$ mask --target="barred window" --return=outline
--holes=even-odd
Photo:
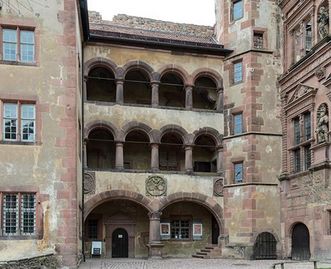
[[[36,231],[36,198],[35,194],[31,193],[11,193],[9,194],[3,194],[3,214],[2,218],[3,222],[3,236],[29,235],[34,235]]]
[[[310,168],[311,164],[311,150],[310,145],[306,146],[304,148],[304,166],[305,170],[308,170]]]
[[[90,220],[88,220],[88,238],[91,239],[97,239],[98,237],[98,220],[92,219]]]
[[[293,118],[294,134],[294,143],[295,145],[300,143],[300,121],[298,117],[294,119]]]
[[[263,33],[258,32],[254,32],[253,38],[253,42],[254,48],[262,49],[264,47],[263,40]]]
[[[305,50],[307,54],[312,48],[312,23],[311,21],[307,21],[305,25]]]
[[[180,240],[181,239],[189,239],[190,237],[190,220],[186,219],[180,220],[176,219],[178,220],[173,220],[170,222],[171,232],[171,238],[174,239]]]

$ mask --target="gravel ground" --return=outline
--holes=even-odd
[[[155,260],[133,259],[91,259],[81,264],[80,269],[203,269],[253,269],[253,268],[260,269],[271,269],[273,264],[280,262],[279,260],[266,260],[254,261],[242,260],[220,259],[169,259]],[[313,269],[313,262],[307,263],[285,263],[285,269]],[[331,264],[318,264],[318,268],[331,268]],[[282,269],[279,264],[275,269]]]

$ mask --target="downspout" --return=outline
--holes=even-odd
[[[81,162],[82,168],[82,202],[82,218],[81,222],[82,228],[82,241],[81,239],[82,245],[82,255],[84,263],[86,261],[85,252],[85,235],[84,214],[84,188],[85,162],[85,155],[83,143],[84,143],[84,123],[85,125],[84,116],[84,47],[85,43],[84,38],[81,45],[82,52],[82,56],[81,71],[81,108],[82,120],[81,137],[82,143],[80,143],[82,148],[81,149],[81,156],[82,164]]]

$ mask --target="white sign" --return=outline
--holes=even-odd
[[[91,253],[92,255],[96,255],[100,256],[102,252],[102,242],[100,241],[92,241],[92,246]]]

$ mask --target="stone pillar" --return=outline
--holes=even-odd
[[[159,83],[157,82],[152,82],[152,107],[158,107],[159,105]]]
[[[190,144],[190,146],[185,146],[185,169],[187,173],[192,173],[193,171],[193,162],[192,158],[193,154],[193,148]]]
[[[159,170],[159,145],[155,143],[151,144],[151,170],[154,171],[154,172]]]
[[[116,79],[116,103],[121,104],[123,104],[124,100],[123,93],[123,89],[124,81],[122,79],[118,79],[117,81]]]
[[[115,168],[118,170],[122,170],[124,169],[124,165],[123,150],[123,142],[116,142],[116,149],[115,164]]]
[[[193,87],[189,85],[185,87],[185,91],[186,95],[185,100],[185,108],[188,110],[192,110],[193,106],[193,95],[192,97],[193,93],[192,94],[193,90]]]
[[[222,174],[223,172],[223,147],[218,147],[217,150],[217,173]]]
[[[224,103],[223,96],[224,92],[223,88],[219,88],[221,89],[217,89],[217,96],[216,107],[216,111],[221,112],[223,111],[223,107]]]
[[[155,259],[159,259],[162,258],[162,249],[165,245],[161,243],[160,230],[160,220],[161,212],[157,211],[156,212],[152,212],[148,213],[150,221],[149,228],[149,242],[148,246],[149,250],[149,258]]]

